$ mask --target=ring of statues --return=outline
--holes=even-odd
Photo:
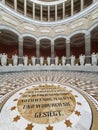
[[[64,66],[67,65],[67,60],[71,61],[70,62],[69,66],[70,65],[73,66],[78,65],[82,66],[86,65],[86,64],[85,60],[86,56],[82,54],[80,54],[78,59],[79,59],[78,63],[76,63],[76,59],[74,55],[70,56],[72,57],[66,58],[66,56],[62,56],[60,60],[58,56],[54,57],[56,58],[47,57],[45,60],[45,58],[41,56],[40,58],[36,58],[35,56],[32,56],[30,60],[31,60],[31,64],[29,64],[29,60],[27,55],[22,57],[18,57],[18,55],[14,54],[16,55],[12,55],[12,59],[11,57],[12,63],[9,64],[11,65],[16,66],[20,63],[18,63],[19,58],[20,60],[21,58],[23,63],[21,63],[25,66],[30,65],[34,65],[32,66],[38,65],[38,64],[42,66],[44,65],[47,66],[45,65],[49,66],[53,65],[58,66],[62,66],[60,65]],[[98,62],[98,53],[95,54],[94,51],[91,56],[87,56],[91,59],[91,61],[90,65],[95,66],[97,66]],[[1,66],[7,66],[8,64],[8,59],[7,54],[3,53],[4,54],[0,54],[0,58]]]

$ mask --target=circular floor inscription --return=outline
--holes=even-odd
[[[32,88],[25,91],[21,96],[18,101],[17,105],[19,113],[26,119],[32,122],[42,124],[49,124],[58,122],[64,120],[72,114],[75,108],[76,104],[75,98],[70,91],[69,91],[65,88],[60,86],[52,85],[41,85],[33,87]]]

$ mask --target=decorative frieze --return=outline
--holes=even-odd
[[[18,25],[17,21],[16,23],[15,20],[13,20],[5,16],[2,16],[2,19],[7,22],[16,26]]]
[[[24,29],[29,30],[34,32],[37,31],[33,28],[28,26],[24,26]]]

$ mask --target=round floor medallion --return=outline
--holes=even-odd
[[[58,122],[64,120],[70,116],[73,112],[75,108],[76,104],[75,98],[72,93],[65,88],[61,87],[62,86],[50,85],[41,85],[34,87],[30,88],[32,89],[27,90],[23,93],[19,99],[17,104],[18,110],[23,117],[28,120],[32,122],[38,123],[41,124],[49,124]]]

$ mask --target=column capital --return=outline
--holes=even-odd
[[[37,40],[36,43],[36,45],[39,45],[40,44],[40,40]]]
[[[18,40],[19,42],[23,42],[23,37],[21,36],[19,36]]]
[[[70,39],[66,39],[66,44],[70,44]]]
[[[51,40],[51,46],[54,45],[54,40]]]
[[[91,34],[90,33],[86,33],[85,36],[85,38],[91,38]]]

